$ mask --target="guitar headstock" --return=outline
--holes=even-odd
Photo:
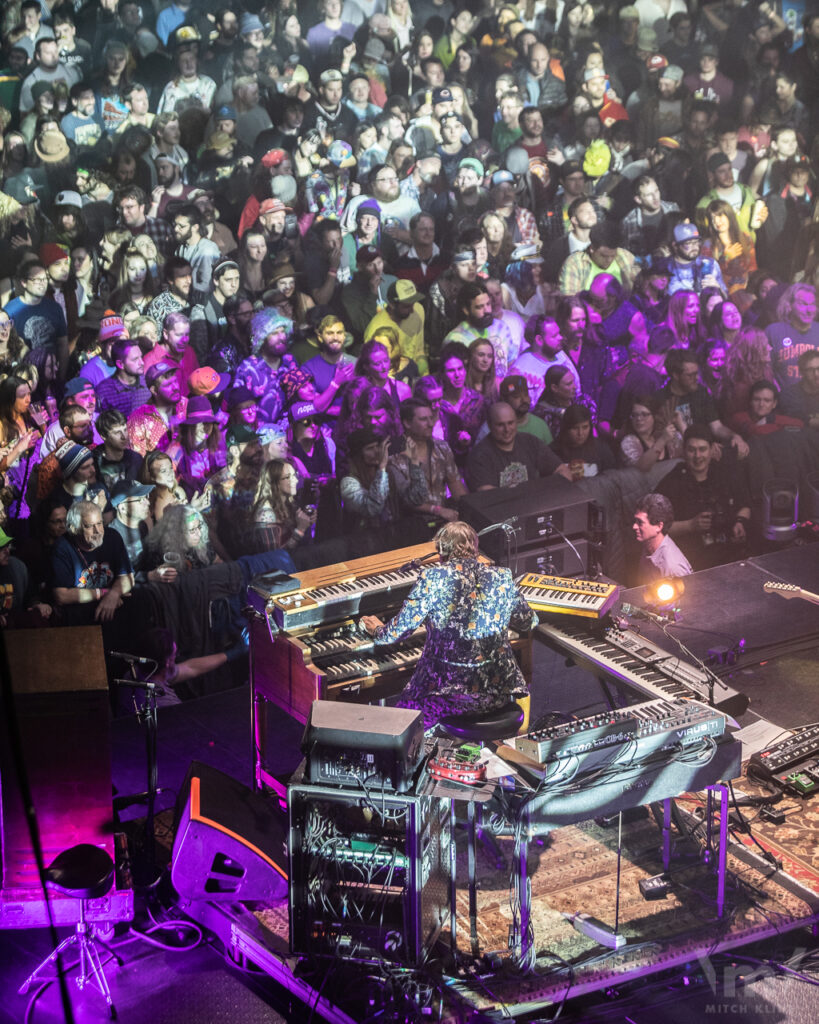
[[[787,599],[802,596],[802,589],[794,585],[772,581],[768,581],[764,583],[763,589],[765,593],[772,593]]]

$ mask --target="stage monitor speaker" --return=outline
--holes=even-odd
[[[562,542],[518,551],[515,564],[516,574],[530,572],[567,577],[589,576],[592,550],[589,541],[583,537],[571,540],[578,553],[567,544]]]
[[[276,799],[264,794],[255,792],[213,767],[193,761],[178,799],[170,879],[180,896],[190,900],[229,901],[275,901],[286,898],[288,883],[287,856],[287,820]]]
[[[799,520],[799,491],[797,482],[785,479],[773,478],[763,483],[763,531],[765,538],[772,541],[785,542],[791,540],[797,529]]]
[[[576,486],[561,477],[553,476],[529,481],[514,487],[501,488],[467,494],[459,502],[460,517],[479,531],[489,526],[512,519],[518,546],[523,547],[558,539],[561,533],[571,537],[588,533],[592,500],[579,492]],[[481,538],[481,549],[494,558],[494,551],[503,547],[502,533],[489,533]]]
[[[101,629],[93,627],[4,631],[4,637],[24,761],[38,823],[44,860],[48,865],[61,851],[84,842],[102,847],[114,858],[110,733],[110,710]],[[11,750],[5,715],[0,714],[0,837],[3,891],[40,889],[40,882]]]

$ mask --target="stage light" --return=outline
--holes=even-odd
[[[684,592],[684,584],[681,578],[671,578],[658,580],[644,588],[643,599],[647,607],[657,610],[670,608],[678,602]]]

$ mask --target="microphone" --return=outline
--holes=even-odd
[[[156,660],[117,651],[110,650],[106,652],[108,656],[121,659],[130,663],[146,665],[155,665],[157,664]]]
[[[651,621],[661,625],[664,625],[675,620],[672,615],[662,615],[651,611],[647,609],[624,602],[621,606],[620,611],[623,616]]]
[[[513,525],[518,522],[520,516],[513,516],[501,522],[489,525],[477,533],[477,536],[480,537],[490,532],[501,529],[511,529]]]

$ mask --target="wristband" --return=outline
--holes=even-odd
[[[294,529],[293,534],[293,536],[298,537],[296,538],[302,539],[304,536],[304,531],[299,529]]]
[[[329,270],[328,268],[328,276],[330,276],[337,277],[338,271],[339,270],[335,269],[330,268]]]

